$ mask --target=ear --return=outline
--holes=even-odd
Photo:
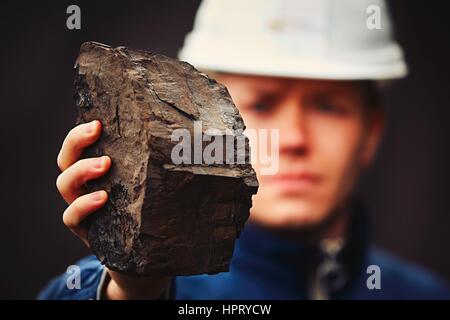
[[[385,125],[385,114],[382,110],[378,110],[369,115],[367,123],[367,131],[366,138],[364,142],[363,150],[361,159],[363,167],[369,167],[373,161],[384,131]]]

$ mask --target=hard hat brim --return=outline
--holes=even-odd
[[[221,72],[281,77],[344,80],[387,80],[401,78],[407,75],[408,71],[401,48],[395,44],[380,48],[346,52],[329,50],[324,53],[304,52],[293,55],[287,50],[269,46],[253,41],[250,46],[244,43],[231,47],[219,42],[215,39],[205,38],[200,35],[192,33],[186,37],[184,46],[177,56],[201,70],[211,70]]]

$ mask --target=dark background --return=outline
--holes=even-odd
[[[64,1],[23,3],[19,1],[2,2],[0,12],[1,49],[0,54],[1,73],[0,170],[1,183],[0,256],[0,298],[33,298],[50,277],[65,271],[66,267],[88,253],[83,244],[63,226],[61,216],[66,206],[58,194],[55,185],[57,174],[56,157],[63,138],[74,124],[76,112],[72,96],[73,66],[81,42],[94,40],[115,46],[124,45],[173,56],[182,45],[184,36],[191,28],[198,1],[166,1],[122,1],[118,4],[108,1]],[[375,243],[402,257],[425,266],[450,281],[450,155],[449,146],[450,128],[447,124],[450,118],[450,52],[449,30],[447,12],[433,2],[397,0],[390,2],[393,16],[396,21],[398,39],[404,47],[411,71],[408,78],[392,85],[383,95],[389,117],[387,132],[374,168],[364,177],[360,191],[374,209],[373,221]],[[74,3],[81,7],[82,30],[69,31],[66,27],[66,7]]]

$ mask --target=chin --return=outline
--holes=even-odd
[[[291,229],[313,229],[321,224],[327,218],[328,210],[322,206],[306,201],[301,201],[297,200],[285,200],[273,201],[273,205],[264,204],[254,206],[251,210],[250,221],[272,228]]]

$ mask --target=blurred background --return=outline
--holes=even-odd
[[[0,239],[0,299],[33,298],[51,277],[65,271],[67,266],[89,253],[82,243],[63,226],[61,216],[66,206],[56,190],[55,183],[58,172],[56,157],[63,139],[75,122],[77,111],[72,97],[73,67],[80,46],[84,41],[93,40],[114,46],[123,45],[175,57],[183,42],[184,36],[191,28],[198,1],[149,1],[122,1],[117,4],[110,1],[43,1],[27,4],[17,1],[3,1],[0,13],[1,48],[0,53],[1,118],[0,123],[0,192],[1,198]],[[374,168],[364,176],[358,191],[373,209],[373,230],[375,243],[399,256],[428,268],[450,282],[450,125],[450,44],[447,12],[434,2],[396,0],[389,2],[399,42],[403,45],[410,68],[410,75],[405,79],[393,84],[382,94],[388,115],[387,131]],[[71,4],[77,4],[81,9],[81,30],[67,30],[66,25],[66,8]]]

